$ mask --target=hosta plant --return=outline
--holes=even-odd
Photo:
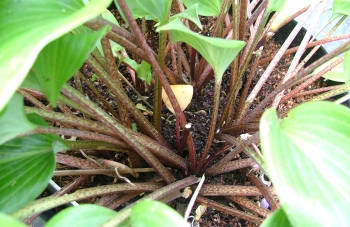
[[[328,1],[305,1],[299,6],[288,0],[242,1],[218,0],[213,1],[127,0],[115,0],[115,16],[106,9],[112,1],[70,1],[38,0],[16,1],[5,0],[0,3],[1,52],[0,61],[1,92],[0,109],[0,200],[1,222],[13,226],[28,224],[43,211],[74,201],[96,198],[93,204],[64,209],[48,222],[46,226],[62,226],[73,221],[78,226],[170,226],[194,225],[204,213],[216,210],[257,225],[274,226],[341,226],[349,222],[349,171],[346,165],[349,161],[350,119],[349,108],[330,102],[318,102],[349,91],[348,78],[341,86],[304,91],[329,70],[344,60],[344,77],[349,78],[348,57],[340,55],[350,49],[349,41],[312,63],[305,64],[322,43],[348,38],[349,34],[332,37],[331,33],[311,40],[312,28],[308,30],[298,47],[287,49],[303,25],[303,20],[294,28],[276,53],[267,56],[270,38],[284,24],[301,14],[310,15],[314,10],[320,18]],[[35,200],[44,190],[53,175],[80,175],[54,195]],[[293,57],[282,79],[267,93],[263,91],[282,57],[294,53]],[[336,28],[349,13],[349,2],[335,0],[333,6],[333,20],[339,20]],[[281,108],[284,103],[295,102],[295,96],[311,94],[313,98],[289,111],[287,118]],[[107,184],[75,190],[86,184],[90,175],[112,177]],[[185,218],[164,203],[174,206],[181,201],[188,205]],[[256,170],[272,180],[272,186],[267,186],[265,180],[255,175]],[[269,209],[259,206],[254,200],[267,200]],[[188,218],[195,200],[197,217]],[[198,109],[199,100],[204,100],[206,109]],[[314,47],[308,56],[303,55],[306,49]],[[203,132],[194,129],[204,123]],[[54,169],[58,163],[67,170]],[[179,197],[189,198],[196,188],[191,201]],[[168,109],[163,108],[162,95]]]

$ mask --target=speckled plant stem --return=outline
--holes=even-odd
[[[214,201],[208,199],[201,196],[198,196],[197,198],[197,202],[198,202],[214,209],[233,216],[239,218],[255,223],[260,224],[262,223],[263,219],[260,218],[250,214],[243,212],[231,207],[226,206]]]
[[[129,184],[125,183],[123,184],[115,184],[103,186],[99,186],[85,189],[78,190],[74,193],[59,197],[53,198],[55,197],[51,196],[36,200],[31,203],[22,209],[11,215],[15,218],[21,220],[36,214],[73,201],[77,201],[95,196],[129,191],[154,191],[160,189],[162,186],[162,184],[156,183],[137,183],[133,186]]]
[[[208,184],[204,184],[200,192],[200,195],[205,196],[260,196],[262,195],[258,188],[254,186],[247,186],[227,185],[220,185]],[[276,195],[274,188],[270,187],[268,190],[273,194]]]

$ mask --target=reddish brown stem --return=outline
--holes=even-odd
[[[35,97],[24,89],[23,88],[19,88],[17,92],[23,95],[25,99],[29,101],[37,107],[41,109],[48,110],[49,110],[51,109],[47,106],[46,106]]]
[[[339,40],[343,40],[349,38],[350,38],[350,34],[345,34],[336,36],[326,38],[312,42],[307,44],[306,48],[309,48],[335,41]],[[286,50],[286,52],[282,55],[285,56],[294,53],[298,50],[299,46],[297,46]],[[274,58],[272,57],[268,57],[261,59],[258,63],[258,65],[262,65],[266,63],[271,61]]]
[[[228,134],[232,136],[238,136],[244,132],[247,133],[251,132],[255,132],[259,130],[259,122],[251,122],[253,123],[245,124],[240,124],[228,126],[226,126],[220,129],[220,132],[224,134]]]
[[[190,124],[186,124],[185,129],[183,132],[183,135],[181,139],[181,143],[180,141],[179,144],[177,151],[178,155],[182,156],[183,155],[183,151],[185,147],[185,146],[187,143],[187,139],[189,135],[191,127],[191,125]]]
[[[56,159],[57,163],[63,164],[68,166],[77,168],[82,169],[100,169],[101,167],[97,165],[97,164],[86,159],[77,158],[69,155],[59,154],[60,153],[56,154]]]
[[[216,123],[218,116],[219,105],[220,95],[220,90],[221,80],[215,80],[214,92],[213,103],[213,109],[211,119],[211,124],[209,127],[209,131],[204,149],[197,166],[196,167],[196,173],[199,174],[203,172],[203,168],[205,164],[211,146],[213,141],[216,127]]]
[[[260,196],[262,195],[258,188],[254,186],[247,186],[227,185],[220,185],[208,184],[204,184],[201,189],[200,194],[200,195],[205,196]],[[276,195],[274,188],[270,187],[269,190],[272,194]]]
[[[82,176],[78,178],[74,180],[75,181],[69,183],[63,187],[59,190],[55,192],[52,196],[55,197],[61,196],[66,194],[77,188],[85,182],[89,177],[90,176]],[[23,222],[29,225],[42,213],[40,213],[28,218],[26,218]]]
[[[108,111],[109,112],[117,119],[120,119],[119,116],[114,110],[111,105],[106,99],[106,98],[101,95],[100,93],[91,83],[83,74],[78,71],[77,73],[79,76],[84,82],[88,87],[94,94]]]
[[[101,43],[105,57],[107,71],[115,84],[119,89],[122,89],[122,85],[117,72],[117,66],[114,58],[109,39],[105,37],[101,38]],[[117,107],[120,118],[119,117],[121,124],[122,124],[127,127],[131,127],[131,123],[130,116],[127,109],[121,100],[124,97],[118,96],[116,96]]]
[[[231,144],[236,146],[236,147],[222,159],[217,163],[211,167],[207,170],[206,169],[206,174],[209,175],[213,175],[224,165],[225,165],[234,158],[234,156],[242,151],[245,147],[246,146],[252,143],[256,143],[258,140],[259,139],[258,134],[255,134],[250,138],[246,140],[241,142],[231,136],[224,134],[218,134],[216,138],[224,140]]]
[[[279,207],[272,194],[268,187],[252,172],[254,171],[249,171],[247,168],[242,170],[242,173],[247,176],[250,180],[259,190],[263,196],[267,201],[269,203],[270,207],[272,210],[273,211],[279,208]]]
[[[218,175],[224,173],[230,172],[236,170],[248,167],[253,165],[256,162],[251,158],[245,158],[247,159],[242,159],[228,162],[228,163],[222,166],[212,175]]]
[[[192,139],[191,132],[187,137],[188,150],[189,154],[189,170],[190,174],[195,174],[196,164],[196,152],[194,148],[193,137]]]
[[[225,145],[225,146],[218,149],[211,155],[208,157],[206,161],[204,167],[203,165],[203,170],[207,169],[211,163],[215,160],[219,158],[222,153],[233,147],[233,145]]]
[[[271,214],[271,211],[268,210],[258,206],[258,205],[247,198],[245,197],[239,196],[235,196],[233,197],[226,197],[229,199],[243,207],[244,207],[266,218],[267,216]]]
[[[257,217],[253,215],[243,212],[231,207],[226,206],[212,200],[210,200],[201,196],[198,196],[196,200],[198,203],[203,204],[216,210],[232,215],[232,216],[240,218],[257,224],[261,224],[263,220],[263,219]]]
[[[42,129],[48,131],[45,133],[50,133],[70,135],[77,135],[82,138],[89,139],[98,140],[114,144],[121,147],[127,145],[116,138],[119,136],[106,126],[98,122],[84,119],[74,116],[69,116],[59,113],[49,111],[40,110],[35,108],[25,107],[26,113],[36,113],[48,120],[56,121],[61,122],[87,130],[90,130],[94,132],[86,132],[78,130],[56,128]],[[149,149],[159,158],[165,162],[172,166],[176,166],[184,171],[187,171],[187,166],[183,158],[180,157],[167,147],[152,139],[140,133],[133,131],[132,129],[124,128],[125,131],[133,135],[141,144]],[[103,135],[97,133],[102,133],[106,135]]]
[[[253,65],[250,70],[250,73],[246,82],[245,82],[243,90],[241,94],[239,102],[236,113],[235,114],[235,125],[240,124],[240,122],[246,113],[249,107],[250,106],[245,103],[246,98],[247,98],[250,87],[251,84],[253,80],[257,73],[256,74],[257,65],[262,53],[262,48],[260,48],[256,53]],[[227,121],[230,123],[231,123],[231,121]]]
[[[337,85],[335,86],[325,87],[317,89],[315,89],[308,91],[301,92],[292,97],[293,98],[300,96],[304,96],[309,95],[316,94],[328,91],[337,89],[341,87],[343,85]]]
[[[314,82],[322,77],[325,73],[329,71],[344,60],[344,56],[341,56],[336,60],[323,69],[314,76],[307,81],[302,84],[283,97],[281,101],[282,103],[291,98],[294,97],[299,96],[296,94],[299,94],[301,90],[302,90]]]

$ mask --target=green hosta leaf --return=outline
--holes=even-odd
[[[36,198],[46,187],[52,176],[53,171],[55,167],[55,158],[54,153],[68,149],[59,136],[55,135],[33,135],[14,139],[0,146],[0,212],[10,213],[14,212],[21,208]],[[27,115],[29,120],[34,123],[41,126],[49,126],[43,118],[36,114]]]
[[[60,212],[52,218],[49,221],[44,227],[51,227],[72,226],[73,224],[77,227],[94,227],[99,226],[103,224],[117,214],[117,212],[107,208],[101,206],[90,204],[81,205],[76,207],[71,207],[64,210]]]
[[[15,94],[10,101],[7,106],[0,114],[0,123],[1,127],[0,134],[0,144],[1,144],[14,138],[20,134],[31,130],[37,127],[37,126],[29,121],[26,116],[23,109],[23,96],[19,94]]]
[[[130,220],[131,226],[146,227],[152,227],[156,226],[161,227],[185,227],[190,225],[185,222],[182,216],[176,211],[167,205],[158,201],[149,200],[145,200],[136,204],[132,209],[130,216]]]
[[[287,0],[269,0],[268,3],[266,10],[269,13],[276,11],[280,11],[283,7],[286,1],[289,1]]]
[[[144,61],[141,62],[141,64],[138,64],[133,60],[127,57],[128,58],[123,58],[123,61],[127,63],[131,68],[137,72],[137,75],[141,80],[146,81],[147,84],[150,85],[152,76],[151,71],[151,69],[150,64]]]
[[[292,227],[291,223],[289,221],[287,216],[282,208],[278,208],[280,209],[276,210],[269,216],[267,218],[260,226],[261,227]]]
[[[7,214],[0,213],[0,222],[2,225],[3,226],[20,227],[27,227],[27,226],[15,219],[10,216],[6,215]]]
[[[158,22],[162,25],[166,23],[170,12],[171,0],[126,0],[126,2],[134,18],[148,17],[153,19]],[[119,4],[115,1],[116,6],[119,8]],[[121,10],[118,11],[121,12]]]
[[[54,0],[28,0],[22,1],[2,0],[0,3],[0,28],[1,32],[0,41],[0,48],[1,52],[0,59],[0,78],[1,82],[0,87],[0,111],[5,106],[15,91],[21,84],[35,60],[40,51],[45,45],[61,36],[74,28],[95,17],[101,12],[110,4],[111,0],[91,0],[89,4],[85,6],[81,1],[61,0],[60,1]]]
[[[350,1],[348,0],[334,0],[332,10],[332,20],[336,18],[340,17],[344,15],[350,15]]]
[[[171,38],[175,43],[179,41],[187,43],[196,49],[208,62],[214,70],[216,79],[221,81],[223,73],[237,55],[241,49],[245,46],[245,42],[241,41],[233,40],[228,40],[220,38],[210,37],[203,36],[199,34],[192,31],[182,24],[178,18],[163,26],[158,28],[157,30],[170,30]]]
[[[268,174],[272,181],[276,190],[283,208],[293,226],[347,226],[350,221],[350,170],[348,166],[350,162],[350,110],[346,107],[328,102],[310,102],[299,106],[289,112],[288,117],[279,122],[275,110],[269,109],[263,114],[260,125],[260,132],[262,150],[264,155]]]
[[[183,0],[184,5],[188,8],[189,8],[193,5],[198,3],[198,14],[204,16],[218,16],[220,11],[220,10],[223,0],[209,0],[211,1],[205,0]]]
[[[14,139],[0,146],[0,195],[0,212],[12,213],[23,207],[37,197],[46,187],[52,176],[55,166],[55,156],[53,150],[59,148],[57,147],[68,149],[60,140],[59,136],[49,135],[32,135]]]
[[[101,38],[107,29],[103,28],[96,32],[88,34],[78,34],[80,35],[67,34],[52,42],[42,49],[38,56],[30,73],[31,74],[35,75],[48,99],[51,105],[55,107],[61,88],[73,75],[82,65],[85,60]]]
[[[195,24],[202,30],[202,25],[199,19],[198,12],[197,13],[198,8],[198,4],[193,4],[195,5],[192,5],[188,8],[182,12],[175,15],[170,18],[186,18],[190,20]]]

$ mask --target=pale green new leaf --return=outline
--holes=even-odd
[[[123,61],[129,65],[132,69],[136,71],[138,78],[144,81],[146,81],[147,84],[150,85],[152,76],[150,64],[145,61],[142,60],[141,64],[138,64],[133,60],[127,57],[128,58],[123,58]]]
[[[30,73],[35,76],[41,85],[41,89],[45,94],[52,106],[56,108],[56,103],[62,86],[72,77],[75,72],[79,70],[85,60],[95,47],[106,31],[108,27],[104,27],[98,31],[87,34],[67,34],[57,39],[45,46],[39,54]]]
[[[348,0],[334,0],[332,10],[332,20],[336,18],[340,17],[344,15],[350,15],[350,1]]]
[[[0,123],[1,127],[0,134],[0,144],[1,144],[14,138],[22,133],[35,129],[37,126],[29,121],[26,116],[23,109],[23,96],[19,94],[14,94],[7,106],[0,113]]]
[[[180,13],[177,14],[171,17],[172,18],[186,18],[193,22],[193,23],[197,25],[197,27],[201,29],[202,31],[202,25],[199,19],[198,12],[198,4],[194,4],[185,10]]]
[[[72,226],[73,222],[75,227],[95,227],[101,225],[110,219],[118,213],[113,210],[109,209],[105,207],[92,204],[84,204],[76,207],[72,207],[65,209],[57,214],[52,218],[48,221],[45,227],[53,227]]]
[[[205,0],[183,0],[184,5],[188,8],[189,8],[193,5],[198,3],[198,14],[204,16],[218,16],[220,11],[220,10],[223,0],[209,0],[211,1]]]
[[[269,108],[262,116],[260,126],[261,145],[266,164],[268,174],[274,185],[283,208],[293,226],[347,226],[350,221],[350,168],[348,168],[350,161],[350,110],[346,107],[330,102],[309,102],[301,105],[291,110],[286,118],[279,122],[275,110]]]
[[[91,0],[89,4],[85,6],[82,1],[60,0],[61,1],[51,0],[27,0],[23,1],[3,0],[0,3],[0,28],[1,32],[0,39],[0,48],[1,52],[0,59],[0,78],[1,82],[0,87],[0,110],[5,106],[15,91],[21,84],[35,60],[40,51],[45,45],[87,21],[95,17],[101,12],[110,4],[111,0]]]
[[[182,24],[179,19],[176,19],[165,25],[158,28],[157,30],[170,30],[171,38],[175,43],[179,41],[187,43],[196,49],[208,62],[215,72],[215,76],[218,81],[221,81],[224,72],[230,64],[240,51],[245,45],[245,42],[241,41],[233,40],[228,40],[220,38],[212,37],[207,37],[199,34],[192,31]]]

